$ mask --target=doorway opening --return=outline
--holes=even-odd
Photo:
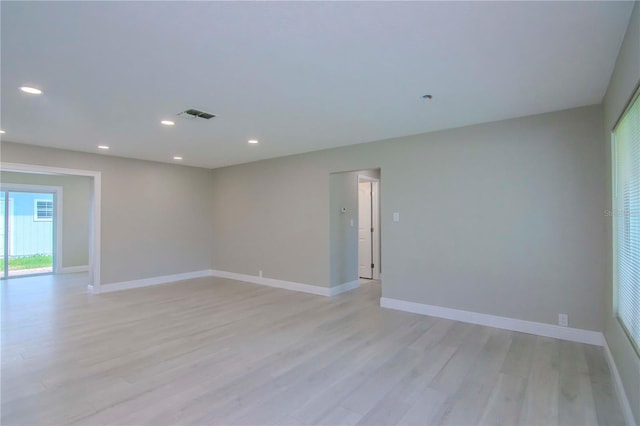
[[[358,175],[358,273],[360,279],[376,280],[380,279],[380,232],[379,179],[364,175]]]
[[[90,292],[100,293],[101,288],[100,284],[101,257],[100,253],[101,207],[101,172],[97,171],[70,169],[56,167],[14,163],[0,162],[0,174],[11,173],[27,176],[78,177],[88,178],[87,204],[81,215],[87,222],[87,229],[81,239],[86,235],[88,246],[84,244],[84,262],[80,251],[74,250],[81,245],[71,244],[63,245],[62,205],[62,189],[58,192],[54,191],[53,204],[48,204],[48,199],[40,199],[40,203],[33,206],[40,210],[34,214],[43,219],[47,217],[49,206],[53,210],[51,221],[53,228],[52,243],[54,247],[51,254],[52,262],[51,268],[53,273],[88,272],[88,288]],[[11,212],[8,207],[7,192],[0,202],[0,213],[3,213],[2,236],[2,261],[3,265],[2,274],[9,273],[10,266],[8,261],[10,244],[8,240],[11,235],[6,232],[11,227],[6,225],[9,219],[5,219]],[[64,229],[70,231],[69,235],[65,235],[64,239],[68,244],[72,240],[76,242],[79,233],[77,228],[65,225]],[[68,218],[72,223],[77,224],[79,219],[75,216],[65,213],[65,222]],[[76,266],[63,265],[61,261],[63,251],[66,262],[80,263]],[[38,183],[39,189],[31,192],[46,193]],[[9,188],[10,192],[24,190],[20,188]]]
[[[382,286],[382,254],[380,213],[381,199],[381,169],[374,168],[330,173],[329,178],[330,242],[330,284],[332,295],[358,288],[361,284],[376,283]],[[375,291],[379,286],[369,286],[368,291]],[[362,201],[359,195],[362,191]]]
[[[39,274],[50,274],[58,271],[59,239],[59,225],[61,221],[61,208],[62,188],[36,185],[4,185],[0,189],[0,279]]]

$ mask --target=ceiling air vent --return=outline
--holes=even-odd
[[[178,116],[185,118],[190,119],[200,118],[208,120],[215,117],[215,115],[210,113],[205,112],[195,109],[188,109],[178,114]]]

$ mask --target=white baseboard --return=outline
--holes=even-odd
[[[620,376],[612,354],[605,338],[603,342],[605,357],[613,380],[615,392],[620,402],[625,420],[625,424],[631,426],[635,426],[636,424],[633,413]]]
[[[217,277],[230,279],[279,288],[295,291],[324,296],[331,296],[330,288],[313,285],[280,280],[256,276],[242,274],[217,270],[212,270],[210,275]]]
[[[355,281],[348,282],[334,287],[330,287],[329,290],[329,296],[334,296],[360,287],[360,281],[358,280],[353,280]]]
[[[564,327],[548,324],[517,319],[448,308],[382,297],[379,302],[381,307],[437,317],[475,324],[521,332],[599,346],[603,346],[604,338],[602,333],[593,331]]]
[[[90,266],[86,265],[81,265],[83,266],[62,267],[60,268],[58,272],[61,273],[71,273],[88,272]]]
[[[148,278],[137,280],[107,284],[100,285],[99,293],[105,293],[155,285],[203,277],[211,276],[211,270],[203,270],[201,271],[197,271],[185,273]]]
[[[186,273],[141,279],[137,280],[101,285],[98,292],[96,292],[94,286],[89,286],[89,291],[96,293],[105,293],[156,285],[196,278],[211,276],[230,279],[247,282],[295,291],[330,297],[355,289],[360,285],[359,280],[346,283],[331,288],[293,282],[261,277],[216,270],[204,270]]]

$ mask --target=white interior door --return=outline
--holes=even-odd
[[[359,197],[358,201],[359,211],[359,239],[358,248],[359,270],[359,276],[362,278],[373,279],[373,265],[372,224],[372,182],[367,182],[359,182]]]
[[[372,274],[374,279],[380,279],[381,266],[380,243],[381,245],[380,234],[380,224],[379,213],[380,209],[379,192],[379,181],[371,181],[372,189],[372,226],[373,230],[372,235],[372,262],[374,266]]]

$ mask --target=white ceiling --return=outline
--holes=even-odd
[[[273,2],[1,2],[1,126],[5,131],[4,140],[92,152],[99,143],[111,146],[110,155],[171,162],[174,155],[182,155],[187,165],[217,167],[279,156],[599,103],[604,95],[629,19],[634,2]],[[187,121],[175,117],[176,127],[166,128],[158,122],[192,106],[218,115],[210,121]],[[41,96],[28,96],[17,89],[27,83],[44,88]],[[246,144],[251,137],[261,140],[257,147]],[[420,97],[427,93],[434,95],[431,102]]]

